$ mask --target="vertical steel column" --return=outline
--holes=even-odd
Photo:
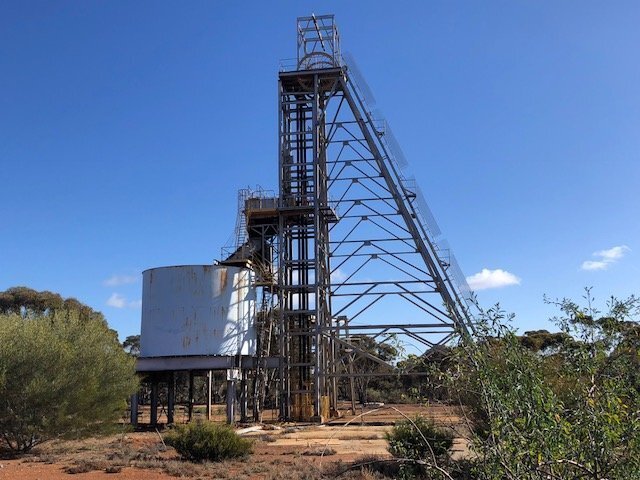
[[[285,324],[285,311],[288,307],[288,294],[283,287],[285,283],[286,273],[285,256],[286,242],[284,230],[285,226],[283,216],[279,214],[278,223],[278,242],[279,246],[278,255],[278,289],[277,293],[279,306],[278,319],[279,375],[280,419],[290,419],[290,381],[288,373],[290,360],[288,350],[288,329]],[[278,145],[279,207],[284,208],[285,180],[286,175],[285,170],[285,152],[283,148],[285,130],[283,108],[283,93],[282,84],[279,79],[278,84]]]
[[[321,255],[320,244],[318,240],[318,235],[321,230],[320,203],[318,196],[319,192],[320,168],[318,147],[319,143],[318,139],[319,127],[319,78],[316,73],[313,77],[312,133],[313,165],[313,173],[315,192],[313,203],[314,203],[314,229],[315,237],[313,242],[314,252],[314,307],[315,327],[314,331],[315,355],[314,378],[314,417],[320,417],[321,413],[320,409],[322,392],[321,383],[321,373],[324,373],[324,362],[323,353],[321,345],[322,339],[322,328],[324,321],[320,304],[320,299],[321,287],[320,282],[323,281],[321,269]]]

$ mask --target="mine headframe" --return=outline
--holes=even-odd
[[[372,109],[376,103],[353,60],[344,61],[333,14],[297,18],[297,58],[279,71],[278,125],[279,191],[277,196],[246,194],[240,201],[245,217],[239,220],[246,228],[246,236],[226,261],[251,261],[262,273],[256,274],[268,287],[276,344],[270,347],[279,354],[278,380],[280,416],[284,419],[321,419],[337,408],[337,382],[345,377],[353,381],[358,362],[375,363],[390,374],[399,373],[396,365],[370,346],[372,341],[381,344],[402,338],[411,354],[426,355],[456,338],[469,338],[473,326],[468,303],[471,293],[449,249],[441,239],[439,229],[415,181],[406,175],[404,157],[388,124]]]
[[[280,350],[283,357],[280,368],[282,417],[326,416],[328,407],[336,407],[336,379],[350,375],[348,366],[356,352],[359,357],[386,363],[352,339],[365,335],[381,341],[390,335],[409,338],[422,355],[457,336],[467,337],[472,326],[466,298],[470,292],[449,250],[437,241],[439,231],[415,183],[404,177],[402,170],[404,160],[389,128],[371,113],[367,84],[356,85],[357,68],[345,62],[340,52],[339,35],[332,15],[298,18],[297,63],[293,69],[283,69],[279,74],[279,226],[278,279]],[[394,306],[398,300],[414,309],[411,314]]]

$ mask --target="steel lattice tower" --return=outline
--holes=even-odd
[[[354,78],[359,76],[354,64],[345,62],[341,56],[338,32],[332,15],[314,16],[298,18],[298,53],[296,65],[279,73],[279,180],[277,258],[277,323],[281,412],[283,418],[319,417],[337,402],[336,379],[354,375],[348,368],[360,357],[387,365],[390,372],[395,368],[360,345],[357,340],[365,335],[380,341],[392,335],[407,337],[422,355],[457,336],[468,337],[472,324],[466,301],[469,291],[450,252],[438,238],[440,233],[418,189],[402,172],[404,160],[391,131],[371,113],[371,96],[362,80],[356,84]],[[409,306],[414,313],[404,313],[403,306]],[[403,318],[388,318],[392,311]],[[375,312],[386,301],[386,310]]]

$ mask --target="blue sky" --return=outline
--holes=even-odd
[[[133,2],[115,1],[67,2],[7,1],[0,3],[0,159],[1,171],[0,291],[19,284],[72,296],[102,311],[122,338],[140,331],[141,270],[160,265],[211,263],[231,233],[235,222],[237,189],[255,184],[277,189],[277,72],[280,59],[295,57],[295,20],[298,15],[335,13],[344,49],[353,55],[393,129],[424,193],[465,274],[493,287],[517,279],[520,283],[477,291],[482,305],[498,302],[516,314],[519,329],[553,328],[546,320],[556,312],[542,301],[543,296],[579,298],[585,286],[593,286],[596,299],[640,293],[640,203],[637,196],[640,183],[640,5],[636,2],[359,2]]]

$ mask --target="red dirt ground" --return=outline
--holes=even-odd
[[[453,455],[467,455],[467,445],[461,437],[465,437],[466,427],[459,410],[444,406],[393,405],[377,409],[370,408],[358,413],[368,413],[358,418],[347,416],[322,425],[265,425],[266,430],[248,432],[244,435],[255,440],[254,451],[249,460],[200,465],[182,461],[171,447],[165,448],[157,432],[136,432],[78,441],[54,441],[39,446],[30,454],[17,459],[0,460],[0,480],[117,480],[164,480],[179,477],[261,480],[283,478],[321,478],[321,472],[334,467],[338,463],[347,464],[365,456],[388,456],[384,435],[394,422],[406,416],[420,414],[434,419],[437,424],[452,429],[457,435]]]

